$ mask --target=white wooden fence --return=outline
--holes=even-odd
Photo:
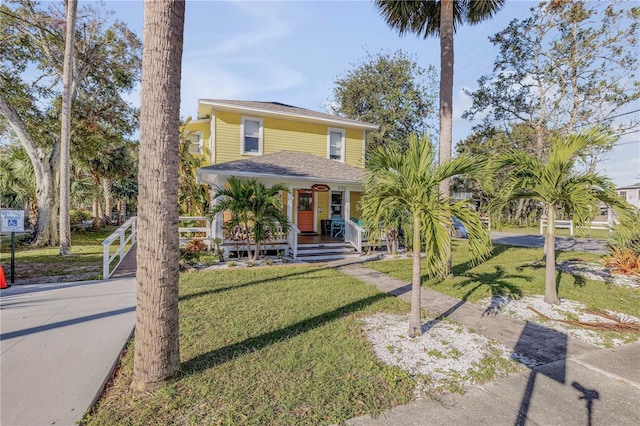
[[[585,226],[581,226],[577,228],[591,230],[597,229],[610,231],[613,229],[614,223],[613,221],[592,221],[589,225]],[[572,220],[556,220],[555,225],[556,229],[570,229],[570,236],[573,237],[574,235],[574,226]],[[540,235],[544,235],[544,230],[547,225],[547,219],[540,219]]]

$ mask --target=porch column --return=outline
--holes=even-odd
[[[288,188],[287,199],[287,216],[289,219],[292,224],[293,222],[293,202],[294,198],[293,193],[294,195],[294,190],[293,186]]]
[[[344,217],[345,221],[349,219],[350,217],[350,190],[345,190],[344,193],[345,193],[344,206]]]

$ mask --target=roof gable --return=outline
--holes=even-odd
[[[377,130],[377,125],[321,112],[293,106],[278,102],[245,101],[235,100],[209,99],[199,99],[198,112],[199,116],[207,114],[207,106],[214,110],[232,111],[236,112],[292,119],[302,121],[320,122],[333,125],[340,125],[353,128],[358,128],[366,130]]]

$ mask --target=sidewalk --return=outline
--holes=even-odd
[[[596,425],[600,424],[637,425],[640,421],[640,342],[613,349],[600,349],[539,325],[505,317],[483,315],[483,308],[423,287],[421,293],[422,307],[436,316],[441,315],[502,343],[514,351],[536,360],[539,366],[528,371],[472,388],[464,395],[448,395],[443,401],[421,400],[395,408],[375,419],[367,416],[349,420],[347,424],[356,426],[375,425],[462,425],[470,424],[514,425]],[[329,264],[342,272],[375,286],[382,291],[410,302],[411,285],[353,262],[343,261]]]
[[[136,287],[135,276],[105,281],[91,281],[68,283],[13,286],[0,292],[0,424],[4,426],[23,425],[74,425],[95,401],[133,330],[135,319]]]

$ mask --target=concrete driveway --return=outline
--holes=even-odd
[[[136,285],[134,276],[107,281],[91,281],[68,283],[13,286],[0,292],[0,425],[74,425],[97,397],[131,334],[135,323]]]
[[[576,251],[589,252],[603,254],[607,253],[606,245],[604,241],[598,239],[586,238],[556,237],[556,249],[566,251]],[[500,244],[513,246],[532,247],[544,247],[544,236],[540,235],[531,235],[506,232],[492,231],[492,242]]]

